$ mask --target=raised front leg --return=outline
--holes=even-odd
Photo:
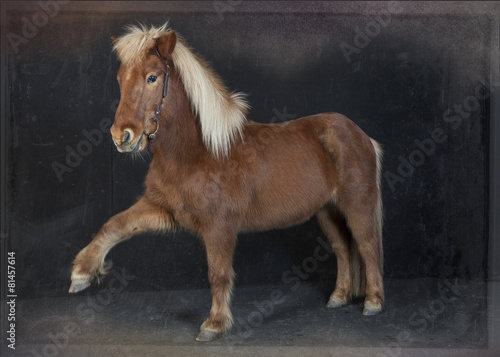
[[[175,223],[171,216],[160,208],[153,206],[146,199],[142,198],[128,209],[114,216],[102,227],[89,245],[79,252],[74,261],[71,278],[72,282],[69,291],[71,293],[76,293],[88,287],[94,280],[98,280],[109,271],[110,265],[105,262],[105,258],[110,249],[120,242],[131,237],[136,234],[149,231],[163,231],[175,228]]]
[[[208,317],[201,326],[200,332],[196,340],[199,341],[211,341],[218,338],[232,326],[232,315],[230,309],[230,300],[233,283],[234,275],[232,264],[234,251],[236,240],[236,233],[220,232],[211,232],[203,236],[206,246],[208,266],[208,272],[212,295],[212,306]]]

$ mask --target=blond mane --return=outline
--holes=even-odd
[[[233,141],[237,135],[241,136],[243,127],[246,121],[246,113],[249,107],[242,93],[230,93],[216,73],[186,45],[184,41],[179,36],[172,54],[173,62],[183,84],[194,114],[199,117],[204,145],[217,157],[226,157],[229,153]],[[155,46],[157,39],[171,32],[166,23],[158,28],[151,26],[148,30],[144,25],[136,26],[132,25],[127,27],[127,32],[115,41],[114,48],[121,62],[126,65],[140,65],[145,58],[149,50]]]

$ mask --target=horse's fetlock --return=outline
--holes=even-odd
[[[101,266],[98,271],[98,276],[99,274],[102,278],[103,277],[108,274],[111,270],[113,266],[113,264],[111,260],[107,260],[102,263]]]

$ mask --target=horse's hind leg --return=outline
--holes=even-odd
[[[232,315],[230,309],[230,299],[234,276],[233,266],[232,268],[234,250],[236,242],[236,234],[220,230],[214,230],[206,234],[202,234],[206,246],[208,266],[208,272],[212,295],[212,306],[208,317],[201,326],[199,335],[195,340],[204,342],[213,340],[222,336],[222,334],[230,328],[232,324]]]
[[[356,245],[360,257],[364,264],[364,269],[360,272],[366,276],[366,283],[365,290],[366,294],[363,315],[374,315],[379,313],[382,309],[382,304],[384,299],[383,274],[383,260],[380,218],[380,213],[375,204],[371,205],[367,199],[363,201],[354,202],[351,200],[343,210],[346,217],[347,224],[350,229],[353,239],[352,245]]]
[[[174,228],[174,223],[170,216],[150,204],[142,197],[138,202],[125,211],[113,216],[99,231],[89,245],[79,252],[74,261],[71,278],[72,282],[69,292],[74,293],[78,292],[86,288],[95,280],[106,274],[110,264],[105,264],[105,258],[108,252],[113,246],[126,239],[136,234],[147,231],[160,231]]]
[[[350,262],[350,237],[347,228],[344,216],[340,212],[333,203],[329,203],[317,213],[318,222],[322,230],[329,240],[337,260],[337,276],[335,290],[331,295],[326,307],[335,308],[343,306],[348,302],[351,295]]]

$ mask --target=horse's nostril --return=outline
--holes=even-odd
[[[125,130],[125,132],[124,136],[122,140],[122,144],[128,144],[131,139],[131,135],[129,130]]]

